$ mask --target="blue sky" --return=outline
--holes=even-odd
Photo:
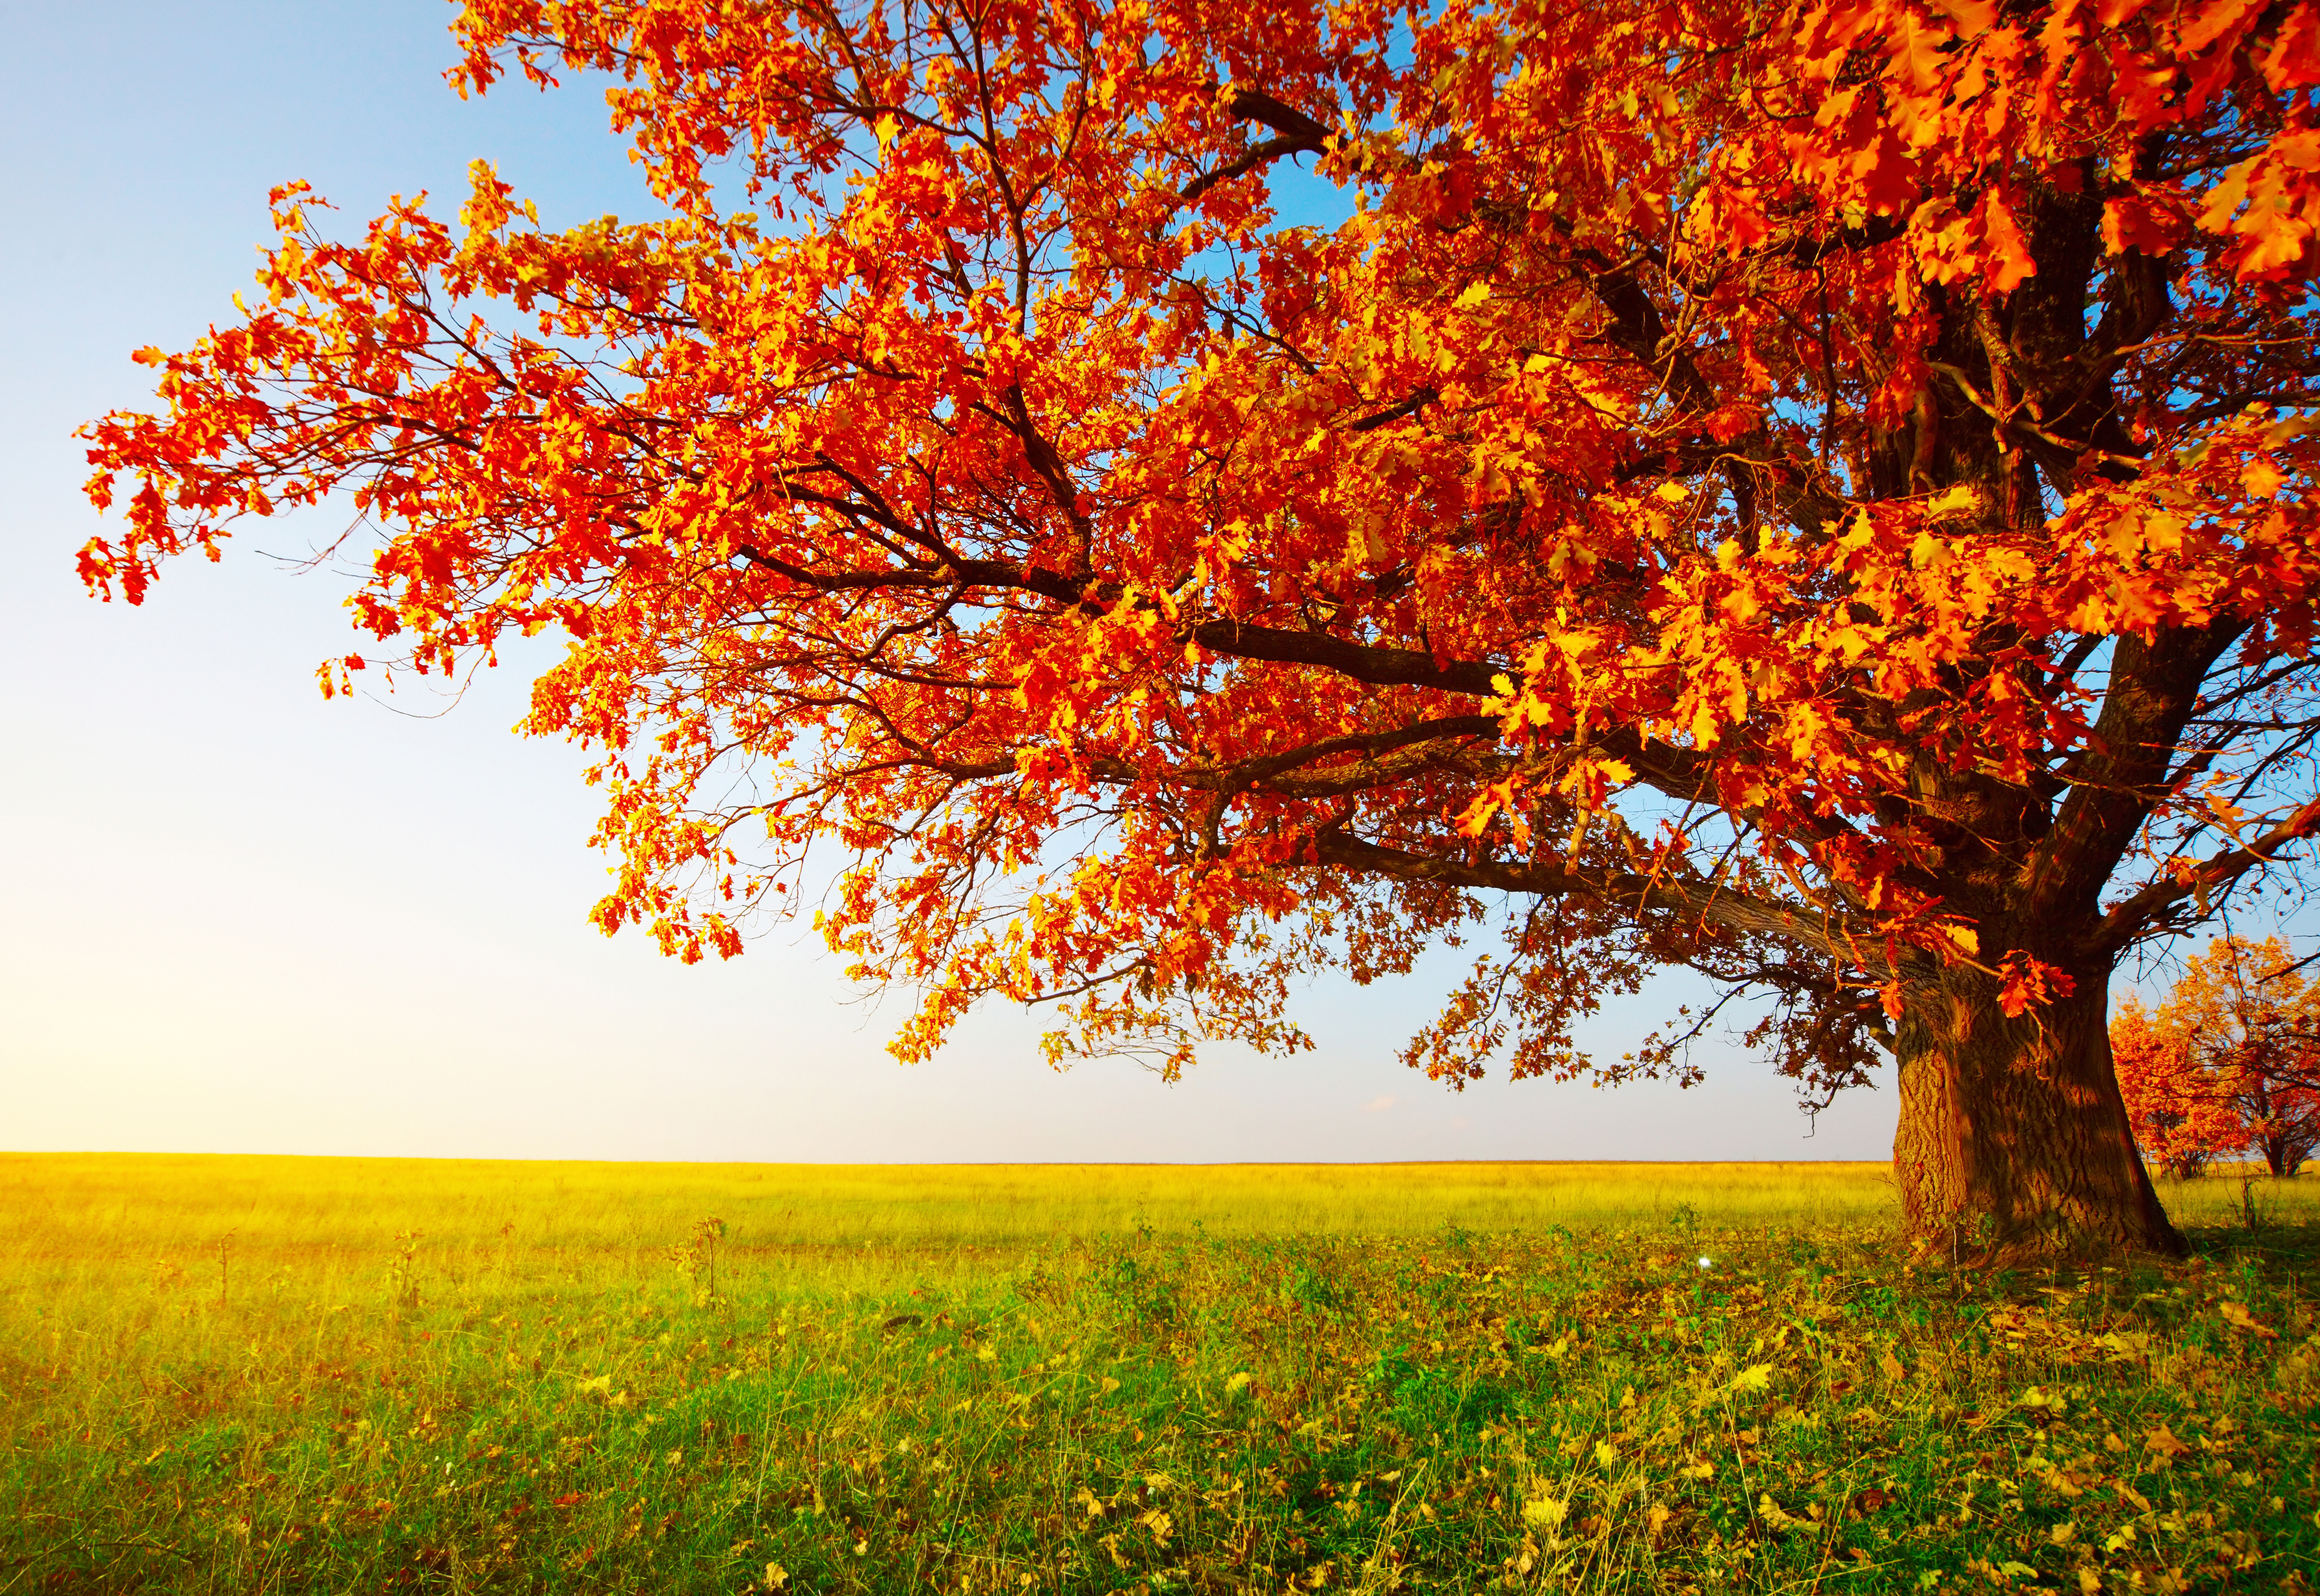
[[[95,527],[72,428],[108,408],[148,403],[151,374],[126,358],[138,345],[187,346],[250,280],[269,185],[303,176],[358,224],[393,194],[428,189],[456,212],[468,159],[488,157],[552,225],[649,209],[593,90],[506,89],[464,105],[442,84],[451,7],[415,0],[309,5],[11,6],[5,93],[7,338],[0,347],[0,743],[9,753],[0,824],[0,1148],[844,1161],[1885,1158],[1890,1150],[1892,1093],[1862,1094],[1807,1127],[1787,1088],[1732,1043],[1706,1043],[1711,1084],[1694,1090],[1497,1083],[1454,1095],[1393,1062],[1437,989],[1316,986],[1300,1011],[1321,1050],[1287,1061],[1221,1050],[1173,1088],[1126,1062],[1047,1071],[1022,1014],[987,1014],[933,1064],[904,1070],[882,1051],[900,1004],[868,1005],[806,933],[775,933],[732,964],[682,968],[632,934],[607,942],[585,919],[604,880],[576,750],[512,737],[527,682],[521,660],[485,678],[447,715],[430,699],[322,701],[313,668],[349,646],[339,578],[287,564],[340,526],[279,517],[237,538],[222,565],[180,564],[138,611],[83,597],[71,555]],[[1603,1022],[1594,1040],[1616,1055],[1682,995],[1670,983]]]

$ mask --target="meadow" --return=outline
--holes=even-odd
[[[2197,1249],[2184,1264],[1961,1276],[1900,1258],[1883,1167],[1851,1164],[862,1168],[0,1154],[0,1592],[528,1591],[808,1592],[2255,1591],[2306,1595],[2320,1580],[2320,1182],[2208,1177],[2164,1188]]]

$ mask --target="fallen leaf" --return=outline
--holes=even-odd
[[[2255,1319],[2246,1307],[2238,1302],[2226,1300],[2218,1304],[2219,1312],[2225,1321],[2234,1329],[2252,1333],[2266,1339],[2278,1339],[2278,1334],[2276,1330]]]

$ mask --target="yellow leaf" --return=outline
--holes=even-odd
[[[1748,1393],[1763,1392],[1769,1388],[1775,1366],[1767,1362],[1750,1366],[1741,1370],[1730,1383],[1729,1389],[1735,1393]]]
[[[2266,1339],[2276,1339],[2279,1334],[2276,1330],[2256,1320],[2243,1305],[2236,1302],[2227,1300],[2219,1303],[2219,1312],[2224,1320],[2234,1328],[2253,1333]]]
[[[1767,1492],[1761,1495],[1757,1507],[1758,1517],[1766,1524],[1775,1529],[1783,1529],[1807,1521],[1786,1511]]]
[[[1969,957],[1979,952],[1979,933],[1970,927],[1951,923],[1943,924],[1938,928],[1960,951]]]
[[[1469,286],[1458,295],[1455,302],[1455,308],[1462,311],[1470,310],[1485,302],[1491,296],[1487,284],[1478,283]]]
[[[1568,1500],[1543,1497],[1527,1501],[1522,1506],[1522,1516],[1527,1523],[1552,1528],[1560,1525],[1567,1516]]]

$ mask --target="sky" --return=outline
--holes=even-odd
[[[883,1050],[905,1005],[854,989],[807,930],[775,929],[732,963],[680,966],[634,933],[606,940],[585,919],[606,882],[577,749],[512,736],[529,683],[521,657],[482,676],[457,705],[414,694],[323,701],[313,668],[349,646],[342,577],[296,566],[343,527],[322,515],[249,523],[220,564],[177,564],[139,609],[84,595],[72,554],[101,524],[79,493],[86,468],[72,429],[109,409],[150,407],[152,378],[129,351],[188,347],[250,281],[272,184],[304,177],[357,226],[395,194],[428,190],[455,215],[469,159],[489,158],[552,226],[651,209],[593,89],[505,88],[464,104],[442,84],[452,7],[422,0],[41,6],[8,0],[0,93],[0,206],[14,240],[0,257],[0,1151],[79,1150],[797,1162],[1264,1161],[1502,1159],[1880,1159],[1890,1156],[1895,1105],[1889,1080],[1808,1122],[1766,1064],[1722,1035],[1700,1044],[1709,1083],[1696,1088],[1495,1081],[1455,1094],[1396,1062],[1396,1047],[1429,1015],[1451,967],[1389,988],[1318,981],[1296,1012],[1320,1045],[1291,1059],[1219,1048],[1174,1086],[1122,1060],[1053,1072],[1037,1056],[1038,1020],[1011,1010],[979,1016],[935,1062],[903,1069]],[[1600,1020],[1588,1040],[1616,1056],[1698,988],[1671,978]]]

